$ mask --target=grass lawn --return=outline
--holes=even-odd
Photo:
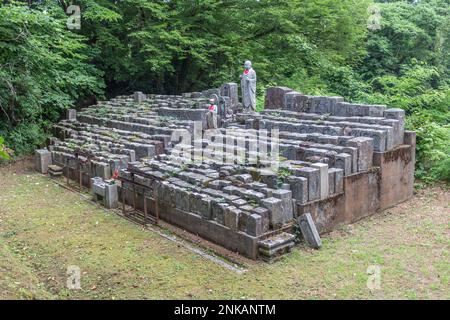
[[[419,190],[413,199],[396,207],[349,226],[345,226],[323,238],[323,248],[319,251],[310,250],[302,246],[296,247],[292,253],[273,264],[254,262],[245,264],[247,272],[238,274],[202,257],[180,245],[132,223],[89,202],[79,195],[54,184],[49,178],[33,172],[30,162],[26,161],[0,169],[0,299],[166,299],[170,298],[181,299],[355,299],[359,298],[378,299],[450,299],[450,256],[450,192],[437,187]],[[81,268],[81,290],[71,290],[66,287],[67,269],[71,264]],[[367,269],[371,266],[378,266],[382,272],[379,290],[370,290],[367,286],[368,276]]]

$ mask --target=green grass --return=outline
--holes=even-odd
[[[274,264],[249,263],[245,274],[237,274],[199,256],[151,231],[145,230],[86,201],[81,197],[56,185],[46,177],[27,171],[0,169],[0,298],[77,299],[221,299],[322,299],[354,299],[358,298],[379,299],[449,299],[449,259],[450,237],[448,218],[450,210],[449,193],[437,188],[422,190],[412,201],[353,225],[344,227],[323,238],[324,246],[320,251],[309,250],[300,244],[292,253]],[[67,269],[71,264],[81,268],[81,290],[66,289]],[[372,291],[367,288],[367,268],[373,264],[381,267],[381,289]]]

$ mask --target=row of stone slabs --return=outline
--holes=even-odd
[[[146,177],[155,177],[162,180],[159,190],[159,201],[167,206],[173,206],[183,211],[197,214],[207,220],[213,220],[233,230],[238,230],[257,237],[272,229],[276,229],[293,219],[294,209],[294,203],[292,197],[292,191],[283,189],[274,189],[262,182],[255,182],[244,166],[221,166],[204,164],[185,166],[180,166],[177,162],[171,161],[169,157],[163,156],[144,162],[130,163],[129,166],[135,171],[141,172],[142,176],[134,175],[135,181],[143,185],[151,184],[152,180]],[[127,179],[132,179],[131,174],[125,169],[120,171],[120,176]],[[125,184],[125,188],[130,187]]]
[[[108,148],[102,147],[101,151],[97,150],[90,150],[95,155],[102,166],[110,166],[110,172],[126,167],[129,155],[129,161],[135,160],[132,150],[123,148],[124,144],[116,144],[110,136],[103,137],[97,134],[95,140],[92,140],[92,135],[84,134],[86,138],[82,139],[83,132],[75,133],[70,134],[77,139],[67,139],[58,143],[52,150],[59,163],[63,163],[69,158],[73,158],[74,150],[69,146],[74,144],[82,145],[86,142],[97,143],[101,140],[102,146],[109,146]],[[342,178],[346,171],[338,168],[331,168],[326,172],[322,172],[319,185],[316,181],[318,177],[317,170],[313,170],[312,172],[307,174],[301,170],[298,175],[303,174],[304,178],[311,179],[308,187],[308,182],[299,177],[290,177],[292,187],[296,190],[296,197],[299,203],[303,203],[325,197],[329,195],[341,192],[342,186]],[[294,167],[288,169],[294,173],[299,166],[311,168],[312,164],[304,161],[296,161],[293,165]],[[264,175],[265,180],[277,181],[277,177],[275,173]],[[105,168],[94,172],[102,172],[101,177],[108,178]],[[329,167],[324,164],[316,164],[322,171]],[[238,139],[241,135],[238,131],[236,134]],[[299,192],[302,188],[309,191]],[[283,166],[290,165],[287,161]],[[322,185],[328,185],[328,188],[320,186]],[[73,126],[73,122],[68,124]]]
[[[289,110],[297,112],[321,114],[326,114],[335,116],[350,117],[354,116],[369,117],[386,117],[385,113],[388,108],[384,105],[371,105],[355,103],[345,102],[342,97],[314,96],[306,95],[286,87],[272,87],[266,89],[265,100],[265,110],[274,109],[280,109]]]
[[[131,175],[127,169],[120,171],[120,176],[128,180],[133,180],[141,185],[150,187],[154,182],[153,178],[162,181],[157,188],[159,202],[164,204],[169,211],[175,208],[182,212],[195,214],[205,220],[218,223],[236,232],[243,232],[253,237],[260,237],[271,230],[277,230],[287,223],[292,221],[296,215],[296,202],[292,197],[292,190],[271,188],[269,184],[254,181],[254,171],[249,174],[248,168],[241,166],[219,166],[215,163],[184,166],[180,167],[173,157],[163,155],[143,163],[129,163],[130,170],[139,174]],[[260,250],[263,256],[270,257],[275,253],[285,250],[289,251],[293,244],[293,236],[287,234],[260,241]],[[320,247],[320,238],[310,216],[305,214],[300,220],[300,226],[305,237],[309,244],[316,248]],[[124,182],[123,187],[130,190],[132,186]],[[144,194],[146,190],[137,188],[137,192]]]
[[[336,194],[340,190],[339,181],[341,181],[340,177],[347,172],[336,169],[330,169],[328,186],[329,184],[328,193],[333,194],[336,190]],[[314,183],[311,183],[309,187],[305,188],[307,189],[311,188],[310,195],[305,196],[305,192],[298,196],[298,200],[302,203],[306,201],[312,201],[318,199],[317,196],[318,192],[313,191],[318,189],[314,187]],[[68,148],[67,144],[63,143],[64,144],[60,146],[54,150],[64,152],[69,155],[72,151]],[[297,162],[297,165],[306,166],[310,166],[310,163],[304,162]],[[297,185],[293,186],[296,188],[302,188],[301,180]],[[120,150],[121,145],[113,145],[115,150]],[[111,172],[118,167],[112,164],[111,164]],[[319,193],[323,196],[327,192],[322,191]],[[337,183],[332,183],[337,179],[333,176],[338,176]],[[109,137],[106,137],[106,140],[113,140]],[[107,157],[107,152],[101,155]],[[74,142],[82,143],[79,140]],[[122,163],[126,166],[126,161]],[[326,181],[322,177],[321,181],[322,181]],[[74,125],[73,123],[69,123],[69,125]],[[371,159],[370,155],[367,159]],[[323,182],[322,185],[327,183]],[[326,188],[320,188],[323,190]],[[65,149],[61,149],[64,147]],[[345,155],[349,157],[351,156]],[[97,128],[94,129],[97,130]],[[105,171],[101,170],[103,172]]]
[[[327,142],[333,142],[333,137],[317,134],[304,135],[298,134],[298,135],[286,133],[281,133],[282,140],[281,149],[282,154],[289,159],[298,160],[308,160],[306,158],[317,156],[321,161],[325,155],[339,160],[343,163],[340,167],[344,170],[345,175],[354,172],[367,170],[371,163],[372,154],[369,151],[370,148],[369,139],[340,139],[335,141],[335,143],[344,141],[343,146],[328,144],[320,145],[321,140],[327,140]],[[162,152],[152,152],[152,147],[133,142],[127,142],[121,147],[126,147],[135,148],[139,153],[137,158],[151,156]],[[167,135],[154,136],[142,134],[141,141],[163,140],[166,145],[171,136]],[[62,122],[59,127],[65,126],[67,128],[82,130],[89,130],[87,125],[77,125]],[[116,130],[115,134],[126,137],[129,136],[135,138],[136,133],[132,133],[122,130]],[[359,157],[356,153],[365,140],[368,145]],[[296,157],[289,153],[300,153],[297,151],[301,151],[305,154],[306,159]],[[108,134],[112,134],[107,128],[93,129],[101,134],[103,129]],[[238,140],[243,132],[239,132],[235,135]],[[312,141],[317,141],[317,144],[307,144]],[[106,140],[112,140],[112,138],[106,137]],[[246,131],[245,134],[251,133],[251,131]],[[229,129],[227,134],[232,134]],[[359,169],[357,169],[357,160],[358,162]],[[341,138],[352,138],[347,136]],[[174,129],[166,129],[169,131]],[[333,162],[330,166],[334,166]]]

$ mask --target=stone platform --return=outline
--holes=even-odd
[[[415,149],[415,133],[404,130],[405,111],[377,105],[350,104],[339,97],[319,97],[307,96],[287,88],[279,87],[267,89],[265,111],[252,115],[238,113],[237,85],[230,83],[220,88],[175,96],[134,94],[101,102],[80,112],[69,110],[66,119],[54,126],[54,137],[50,141],[48,149],[36,152],[36,164],[39,171],[45,174],[52,163],[65,168],[64,175],[94,190],[94,194],[113,194],[119,199],[102,199],[110,206],[120,200],[141,210],[147,207],[151,215],[159,214],[159,218],[253,259],[260,257],[267,260],[290,251],[294,244],[293,229],[298,217],[305,213],[310,213],[320,233],[328,232],[340,224],[352,222],[406,200],[412,196],[414,177]],[[233,111],[223,114],[220,129],[205,131],[208,100],[212,97],[219,97],[224,109]],[[107,181],[108,189],[116,181],[118,192],[104,193],[102,181]],[[201,134],[186,140],[181,133]]]

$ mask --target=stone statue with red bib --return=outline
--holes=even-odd
[[[256,111],[256,84],[257,78],[255,70],[252,67],[251,61],[245,61],[243,74],[240,75],[241,82],[242,102],[245,112],[252,113]]]

